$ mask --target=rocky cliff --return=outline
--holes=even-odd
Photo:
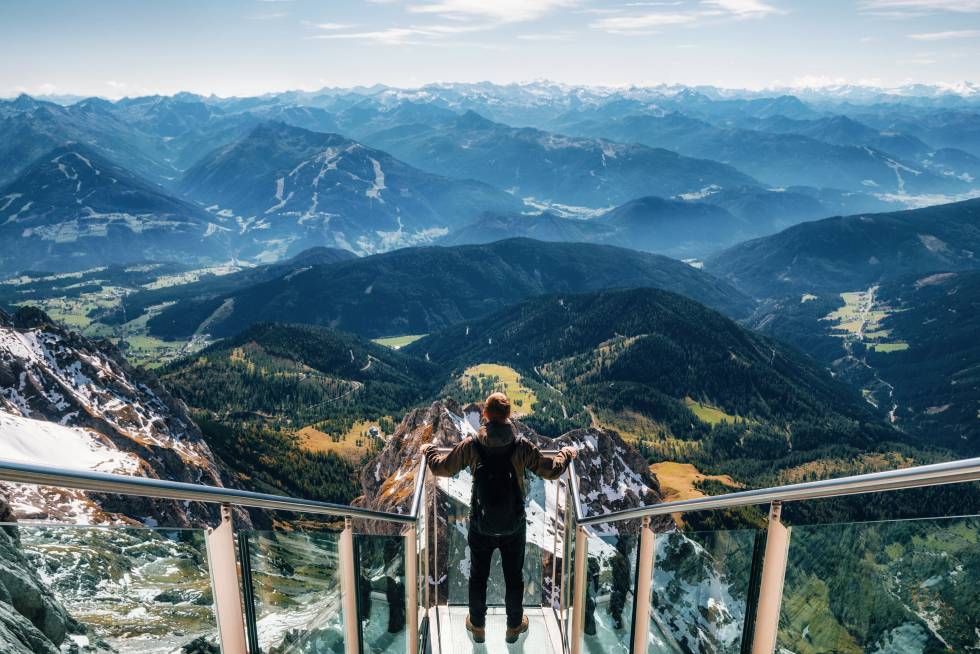
[[[80,626],[69,617],[67,611],[43,583],[22,551],[18,529],[13,526],[5,526],[0,529],[0,644],[6,654],[56,654],[61,643],[65,641],[69,631],[80,632]],[[15,519],[7,498],[0,494],[0,523],[10,523]]]
[[[21,309],[12,316],[0,316],[0,458],[218,486],[222,485],[219,466],[184,406],[169,395],[150,373],[132,368],[109,342],[90,340],[54,324],[43,312],[35,309]],[[121,522],[183,526],[199,525],[212,521],[214,508],[147,499],[82,493],[28,486],[11,486],[11,504],[16,514],[24,518],[76,523]]]

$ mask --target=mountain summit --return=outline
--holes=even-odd
[[[317,244],[333,245],[364,253],[427,242],[474,217],[482,210],[514,210],[520,206],[516,199],[483,183],[433,175],[403,163],[388,154],[336,134],[314,132],[277,122],[259,124],[245,137],[210,154],[186,172],[179,188],[218,214],[235,215],[243,228],[267,243],[284,241],[307,246]]]
[[[227,256],[227,248],[205,212],[111,162],[90,147],[75,143],[55,149],[30,166],[23,174],[0,191],[0,272],[26,268],[54,270],[76,270],[91,266],[156,259],[179,259],[185,261]]]

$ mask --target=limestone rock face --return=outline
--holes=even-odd
[[[0,527],[0,645],[3,652],[13,654],[55,654],[69,631],[77,628],[65,609],[45,586],[21,551],[18,530],[13,526]],[[12,518],[10,506],[5,497],[0,496],[0,522],[10,522]]]
[[[0,317],[0,458],[217,486],[223,485],[218,463],[184,405],[169,394],[151,373],[131,367],[110,342],[90,340],[54,324],[41,310],[24,307],[10,317]],[[65,522],[129,522],[184,527],[211,523],[217,515],[213,507],[140,498],[90,494],[38,487],[11,486],[12,507],[20,517]]]

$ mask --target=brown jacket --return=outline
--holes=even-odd
[[[567,468],[572,458],[564,449],[554,456],[544,456],[536,445],[522,437],[518,437],[513,425],[510,421],[506,423],[484,423],[476,437],[471,436],[464,439],[447,453],[428,452],[428,467],[435,476],[452,477],[468,466],[473,471],[478,461],[478,454],[474,445],[475,440],[489,450],[506,447],[516,440],[518,441],[511,460],[518,478],[522,492],[526,495],[524,475],[526,469],[545,479],[557,479]]]

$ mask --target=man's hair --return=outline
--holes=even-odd
[[[484,416],[490,422],[503,423],[507,421],[511,414],[511,403],[507,396],[501,392],[494,392],[486,398],[484,409]]]

